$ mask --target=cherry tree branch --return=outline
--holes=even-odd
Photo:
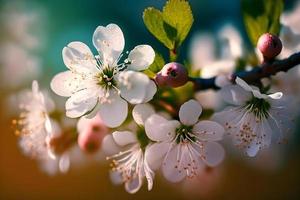
[[[298,52],[294,54],[285,59],[280,60],[276,60],[272,62],[266,62],[253,68],[251,71],[242,71],[234,73],[230,76],[230,82],[234,82],[237,76],[241,78],[249,84],[257,84],[262,78],[266,78],[275,75],[279,72],[286,72],[290,69],[300,64],[300,52]],[[194,83],[195,92],[196,91],[197,91],[209,89],[220,89],[215,83],[216,77],[211,77],[213,78],[190,78],[189,80]]]

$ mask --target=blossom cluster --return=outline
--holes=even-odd
[[[249,84],[241,77],[233,76],[237,59],[243,56],[241,37],[231,25],[225,27],[218,36],[229,41],[223,53],[227,59],[222,62],[207,49],[203,49],[204,44],[215,49],[208,36],[198,35],[193,42],[191,53],[193,69],[189,69],[177,62],[168,63],[153,75],[149,72],[158,54],[149,44],[139,45],[124,53],[125,41],[121,28],[114,23],[106,26],[98,26],[91,39],[98,54],[94,55],[89,47],[82,42],[76,41],[69,43],[62,51],[62,59],[68,70],[56,74],[52,79],[50,85],[52,91],[59,96],[67,98],[64,107],[65,113],[58,109],[48,94],[40,90],[37,81],[33,81],[32,90],[22,93],[20,105],[21,113],[18,119],[13,120],[20,142],[20,146],[24,153],[39,161],[43,169],[51,175],[59,172],[66,173],[73,164],[86,163],[90,158],[103,161],[104,156],[111,164],[110,178],[114,184],[124,184],[126,192],[133,193],[138,191],[146,179],[148,191],[154,187],[155,174],[160,171],[167,181],[175,183],[190,179],[199,178],[208,169],[221,165],[226,155],[223,140],[230,137],[234,149],[240,151],[243,156],[254,157],[274,143],[285,143],[293,131],[295,118],[297,114],[290,99],[294,97],[296,88],[292,91],[274,92],[291,85],[285,78],[296,74],[277,76],[273,79]],[[215,77],[214,82],[219,91],[190,92],[189,82],[194,83],[191,77],[192,72],[207,78]],[[263,53],[263,59],[270,55],[272,59],[280,53],[282,46],[276,47],[276,53],[272,52],[273,35],[266,35],[259,40],[258,54]],[[286,43],[284,38],[294,37],[294,33],[288,37],[284,31],[282,38],[283,47]],[[254,69],[250,66],[243,66],[247,69]],[[264,43],[265,38],[272,41]],[[276,37],[276,41],[282,41]]]

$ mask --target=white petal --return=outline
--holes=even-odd
[[[129,131],[116,131],[112,133],[113,138],[115,141],[117,145],[121,146],[125,146],[129,144],[136,143],[137,141],[136,135]]]
[[[157,91],[157,88],[155,83],[153,82],[155,81],[150,80],[147,86],[146,91],[145,97],[143,101],[144,103],[149,101],[152,100],[153,97]]]
[[[269,96],[265,94],[263,94],[258,90],[260,89],[254,89],[252,92],[253,96],[260,99],[265,99],[269,98]]]
[[[125,183],[125,189],[128,193],[132,194],[135,193],[141,188],[143,180],[142,180],[140,176],[138,176],[126,182]]]
[[[62,72],[54,76],[50,84],[51,89],[58,95],[67,97],[72,95],[74,92],[78,91],[84,87],[84,86],[82,83],[82,76],[76,74],[71,72],[72,71],[64,71],[66,72]]]
[[[219,143],[215,142],[208,142],[204,143],[205,158],[204,161],[207,165],[211,166],[215,166],[221,163],[223,160],[225,156],[225,152],[223,148]]]
[[[148,45],[138,45],[129,53],[128,58],[131,63],[128,65],[128,69],[130,70],[139,71],[147,69],[153,62],[155,57],[155,53],[152,47]]]
[[[145,122],[147,118],[151,116],[151,115],[155,113],[154,108],[149,104],[139,104],[135,106],[132,111],[132,115],[136,123],[140,125],[144,125]]]
[[[180,145],[175,145],[177,146],[173,147],[167,155],[162,166],[162,171],[164,176],[168,181],[173,182],[178,182],[184,179],[186,175],[186,172],[183,170],[179,171],[176,167],[178,164],[177,160],[178,162],[177,154],[178,156],[178,151],[180,151]]]
[[[253,157],[256,156],[256,155],[258,152],[260,148],[260,145],[255,141],[256,142],[252,142],[248,147],[247,149],[246,147],[246,152],[249,157]]]
[[[156,170],[159,169],[162,164],[164,158],[171,144],[169,143],[163,142],[159,142],[161,143],[155,143],[151,145],[148,145],[145,152],[145,159],[149,166],[152,170]]]
[[[118,171],[110,171],[109,174],[110,180],[111,180],[113,184],[118,185],[123,183],[123,181],[122,174]]]
[[[224,128],[218,123],[213,121],[203,120],[205,121],[201,121],[194,125],[192,132],[199,137],[197,137],[197,138],[202,141],[217,141],[222,139],[224,134]]]
[[[156,141],[164,141],[169,140],[174,137],[176,128],[181,124],[179,122],[175,120],[169,121],[159,115],[155,114],[153,114],[146,120],[145,125],[145,130],[146,134],[151,140]]]
[[[237,85],[230,85],[223,87],[220,91],[219,90],[220,94],[224,100],[225,101],[230,104],[237,105],[242,105],[252,97],[252,94],[248,91],[245,90],[241,87]]]
[[[95,62],[94,56],[91,51],[87,45],[81,42],[71,42],[65,47],[64,48],[62,52],[63,58],[63,60],[65,64],[70,70],[78,72],[82,72],[86,73],[93,72],[97,71],[96,64],[96,60]]]
[[[148,191],[152,190],[153,186],[154,173],[150,168],[146,160],[144,160],[144,172],[147,180],[148,186]],[[147,149],[146,150],[147,152]]]
[[[181,123],[185,124],[186,125],[193,125],[197,122],[200,115],[201,115],[202,109],[201,105],[196,101],[194,100],[190,100],[181,105],[179,112],[179,116]]]
[[[231,84],[231,82],[228,77],[229,76],[223,75],[218,75],[215,80],[216,87],[217,86],[221,88]]]
[[[253,88],[249,85],[242,79],[238,77],[236,77],[235,81],[237,85],[241,86],[244,90],[251,92],[253,91]]]
[[[70,162],[69,155],[65,153],[65,154],[62,155],[59,161],[59,168],[62,173],[66,173],[69,169],[70,165]]]
[[[96,105],[98,100],[98,98],[97,94],[94,93],[96,92],[88,89],[86,89],[77,92],[74,94],[67,100],[66,105],[66,115],[71,118],[76,118],[84,115],[91,111]]]
[[[129,103],[134,104],[138,104],[143,102],[146,96],[146,90],[150,81],[147,75],[144,74],[140,72],[128,71],[122,71],[118,76],[118,82],[119,88],[121,92],[121,96],[129,102]]]
[[[115,24],[110,24],[105,27],[103,26],[98,26],[95,31],[93,35],[93,43],[96,48],[102,57],[102,61],[107,64],[111,66],[114,66],[124,48],[125,42],[124,38],[123,33],[119,26]]]
[[[101,147],[102,147],[102,151],[107,155],[111,155],[119,153],[121,150],[121,149],[116,143],[112,135],[110,134],[108,135],[106,135],[103,139]]]
[[[99,111],[100,116],[104,123],[106,125],[109,127],[116,127],[122,124],[125,120],[127,116],[128,112],[128,106],[126,101],[121,98],[117,95],[116,95],[112,97],[111,96],[110,101],[102,103],[101,104]]]
[[[281,92],[275,92],[277,93],[269,94],[268,96],[273,99],[280,99],[283,95],[283,93]]]

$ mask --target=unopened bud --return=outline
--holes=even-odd
[[[174,62],[172,62],[167,64],[166,64],[158,74],[156,75],[155,80],[158,85],[161,86],[179,87],[182,86],[187,83],[188,79],[188,73],[186,69],[182,64]]]
[[[282,43],[278,36],[268,33],[264,33],[266,34],[261,35],[259,39],[257,44],[257,48],[258,48],[265,58],[270,59],[274,58],[278,55],[279,55],[282,49]]]

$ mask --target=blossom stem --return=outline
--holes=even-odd
[[[259,82],[262,78],[267,78],[273,75],[275,75],[279,72],[286,72],[292,68],[300,64],[300,52],[297,52],[288,57],[288,58],[280,60],[277,60],[273,62],[263,62],[262,64],[255,67],[250,71],[241,71],[234,73],[230,76],[230,81],[234,83],[236,77],[239,77],[245,81],[249,84],[255,84]],[[209,89],[214,89],[216,90],[220,88],[215,84],[216,77],[208,78],[200,78],[202,77],[196,78],[190,77],[189,80],[190,81],[194,83],[194,87],[195,91],[197,91]]]

